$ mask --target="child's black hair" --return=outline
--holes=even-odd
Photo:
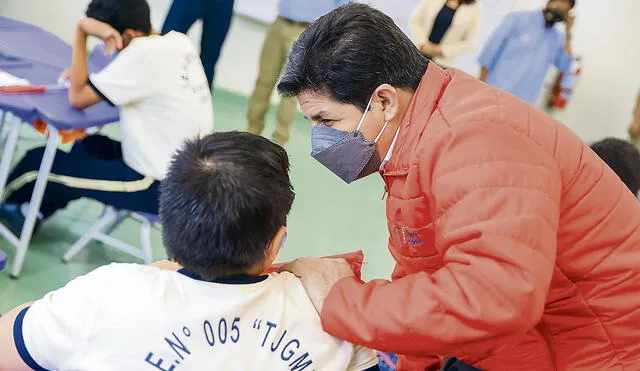
[[[591,145],[591,149],[618,175],[631,191],[636,196],[640,190],[640,151],[632,144],[626,141],[614,138],[606,138]]]
[[[122,34],[126,29],[130,29],[143,32],[145,34],[149,34],[152,30],[150,15],[150,9],[146,0],[94,0],[88,5],[86,16],[108,24]]]

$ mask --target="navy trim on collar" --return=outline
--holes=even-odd
[[[19,355],[25,364],[34,370],[39,371],[48,371],[39,365],[33,358],[26,347],[23,335],[23,324],[24,318],[26,314],[30,307],[26,307],[20,311],[16,318],[14,322],[13,332],[14,342],[16,348]]]
[[[88,86],[104,101],[110,105],[113,106],[115,106],[115,104],[100,91],[89,78],[87,81]]]
[[[267,275],[257,276],[241,275],[243,274],[223,277],[218,278],[212,281],[208,281],[204,279],[195,273],[191,272],[184,268],[181,269],[177,272],[192,279],[209,282],[224,284],[253,284],[261,282],[267,279],[268,277]]]

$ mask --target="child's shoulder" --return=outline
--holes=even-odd
[[[136,54],[143,55],[148,58],[153,58],[153,54],[172,55],[176,51],[182,51],[186,49],[196,49],[190,38],[186,35],[178,32],[173,31],[163,35],[154,35],[135,39],[125,51],[129,49]]]

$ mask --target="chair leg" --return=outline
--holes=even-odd
[[[85,248],[88,243],[92,241],[97,234],[100,234],[103,229],[107,226],[111,224],[117,219],[118,215],[116,211],[112,210],[108,210],[103,217],[98,220],[71,248],[67,251],[62,260],[66,263],[71,259],[79,252]]]
[[[149,221],[146,220],[142,223],[140,232],[141,234],[141,247],[145,264],[151,264],[153,260],[152,255],[151,244],[150,239],[151,229],[151,225]]]
[[[118,227],[128,218],[130,213],[126,211],[119,211],[117,217],[114,222],[110,225],[106,226],[106,227],[103,232],[104,234],[109,235]]]

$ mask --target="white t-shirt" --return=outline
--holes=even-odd
[[[16,346],[26,363],[37,370],[155,370],[174,371],[227,370],[312,371],[365,370],[378,364],[375,352],[332,337],[322,330],[320,319],[298,278],[288,272],[259,277],[238,276],[215,282],[202,281],[187,272],[174,272],[143,265],[114,263],[75,279],[59,290],[50,293],[17,316],[14,332]]]
[[[163,180],[172,155],[186,139],[211,133],[213,129],[213,109],[210,88],[196,48],[188,37],[181,33],[171,32],[163,36],[156,35],[134,39],[109,65],[99,72],[90,76],[90,83],[101,96],[110,103],[120,107],[120,121],[122,130],[124,162],[139,173],[159,180]]]

